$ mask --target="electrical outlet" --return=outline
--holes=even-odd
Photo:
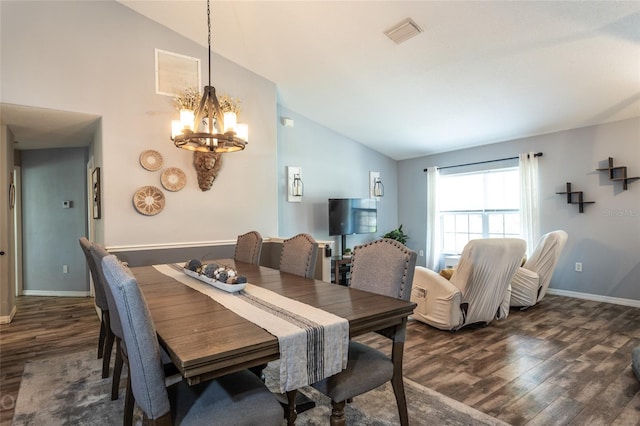
[[[578,272],[582,272],[582,263],[580,262],[576,262],[575,265],[575,271]]]
[[[66,273],[64,274],[68,273],[68,265],[63,265],[63,273]]]
[[[424,256],[424,251],[422,250],[419,251],[419,256],[422,257]]]

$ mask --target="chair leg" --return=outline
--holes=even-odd
[[[102,359],[103,358],[103,354],[105,342],[105,339],[107,331],[108,325],[106,322],[105,317],[105,313],[103,312],[102,311],[101,316],[100,329],[98,347],[98,354],[97,359]]]
[[[133,420],[134,402],[135,404],[133,393],[132,393],[130,377],[128,375],[127,381],[125,401],[124,412],[124,417],[123,426],[133,426]]]
[[[107,330],[103,359],[102,378],[107,378],[109,375],[110,364],[111,354],[115,337],[110,327]]]
[[[345,426],[346,422],[344,410],[345,405],[345,401],[337,402],[331,400],[332,410],[330,420],[330,426]]]
[[[121,351],[120,343],[120,339],[116,337],[115,339],[116,343],[116,350],[113,376],[112,387],[111,400],[117,400],[119,395],[119,387],[122,370],[123,364],[123,359]]]
[[[406,326],[407,318],[404,318],[402,324],[396,327],[393,333],[392,360],[394,366],[393,371],[393,375],[391,380],[398,408],[400,423],[403,426],[409,426],[408,413],[404,388],[402,368],[402,361],[403,357],[404,343],[406,336]]]
[[[400,424],[403,426],[407,426],[409,424],[408,419],[408,414],[405,393],[404,388],[403,379],[401,375],[397,376],[395,374],[392,380],[392,385],[397,403],[400,420]]]

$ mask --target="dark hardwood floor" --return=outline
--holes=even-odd
[[[437,330],[417,321],[409,321],[404,358],[404,376],[506,422],[515,425],[640,425],[640,384],[631,371],[631,350],[640,344],[640,309],[571,298],[548,295],[537,305],[525,311],[513,310],[505,321],[493,321],[488,327],[463,329],[455,332]],[[371,335],[361,340],[381,347],[381,338]]]
[[[640,425],[640,384],[630,369],[630,351],[640,344],[640,309],[550,295],[536,306],[526,311],[512,311],[506,321],[494,321],[489,326],[465,329],[455,332],[440,331],[413,320],[409,322],[404,361],[404,372],[406,377],[509,423],[518,425]],[[12,324],[0,325],[0,424],[9,425],[13,416],[13,402],[16,398],[25,361],[96,348],[99,323],[91,298],[20,297],[17,304],[18,310]],[[374,333],[357,339],[387,350],[388,342]],[[419,419],[412,419],[412,424],[420,424]]]
[[[91,298],[41,297],[25,296],[16,299],[17,311],[12,323],[0,325],[0,426],[10,425],[13,417],[14,405],[18,392],[25,362],[54,356],[72,353],[95,348],[97,353],[99,329],[99,320]]]

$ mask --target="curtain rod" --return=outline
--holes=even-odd
[[[439,168],[440,170],[445,169],[466,166],[474,165],[503,161],[508,160],[519,159],[519,156],[514,156],[516,157],[511,157],[492,160],[468,163],[456,165],[441,167]],[[534,157],[539,157],[543,156],[543,152],[539,152],[534,154]],[[426,168],[422,171],[427,172],[428,168]]]

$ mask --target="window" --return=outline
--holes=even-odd
[[[478,172],[444,175],[440,177],[438,188],[440,213],[441,247],[441,252],[449,254],[459,254],[470,240],[482,238],[498,238],[519,237],[520,233],[519,200],[519,173],[517,167]]]

